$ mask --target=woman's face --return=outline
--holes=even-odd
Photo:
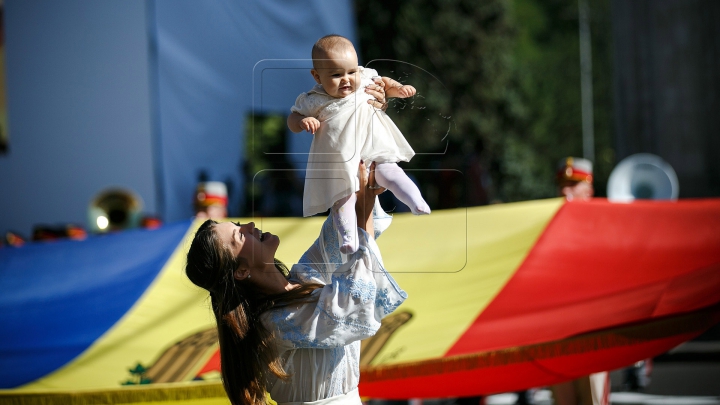
[[[223,245],[231,252],[234,257],[240,257],[245,259],[251,270],[262,270],[269,264],[274,267],[274,257],[280,242],[278,236],[267,232],[263,233],[255,226],[254,222],[243,224],[228,222],[223,222],[215,225],[215,231]]]

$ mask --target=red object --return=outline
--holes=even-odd
[[[560,180],[581,181],[585,181],[591,184],[593,180],[592,173],[586,172],[581,170],[568,167],[558,174],[558,179]]]
[[[79,226],[71,224],[56,226],[55,227],[49,226],[35,226],[33,233],[33,241],[52,241],[62,239],[84,240],[87,236],[85,229]]]
[[[162,222],[159,218],[150,216],[147,216],[142,219],[141,223],[141,227],[147,229],[158,229],[161,225],[162,227]]]
[[[573,379],[599,371],[616,369],[644,358],[652,357],[695,337],[720,320],[720,305],[710,309],[687,315],[674,317],[622,328],[616,328],[552,342],[477,353],[469,355],[453,356],[410,364],[405,364],[361,371],[360,390],[362,396],[393,399],[413,398],[463,397],[517,391],[534,387],[546,386]]]
[[[524,345],[565,338],[577,334],[700,309],[717,303],[720,298],[720,210],[718,200],[685,202],[681,208],[677,203],[644,201],[630,204],[615,204],[600,200],[564,204],[509,282],[446,355],[453,355],[477,351],[478,346],[486,350]]]
[[[25,243],[25,239],[18,234],[17,233],[8,231],[5,235],[5,239],[6,243],[10,246],[17,247],[23,246]]]
[[[591,184],[593,180],[592,171],[592,163],[588,159],[569,157],[562,160],[557,172],[557,180],[561,183],[564,181],[569,181],[576,182],[585,181]]]
[[[639,201],[629,204],[614,204],[600,198],[587,202],[566,203],[558,211],[516,272],[497,296],[460,337],[443,358],[364,369],[361,378],[361,395],[387,398],[469,396],[511,391],[554,384],[600,371],[616,369],[665,352],[671,348],[700,334],[720,320],[720,199],[673,202]]]
[[[220,358],[220,352],[216,349],[211,357],[197,374],[197,378],[208,372],[213,371],[221,371]]]

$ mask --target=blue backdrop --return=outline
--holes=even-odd
[[[166,222],[192,217],[192,199],[200,171],[205,171],[211,180],[228,181],[231,187],[230,213],[236,216],[244,186],[242,168],[246,119],[252,110],[288,113],[297,95],[312,85],[308,61],[276,63],[261,76],[255,98],[253,94],[254,66],[264,59],[288,60],[309,58],[311,46],[320,36],[333,32],[355,38],[355,25],[351,1],[321,0],[294,2],[275,0],[237,1],[147,0],[105,1],[79,0],[38,0],[5,3],[7,92],[10,129],[10,154],[0,156],[0,232],[12,229],[29,236],[32,225],[74,222],[85,225],[88,202],[104,188],[116,186],[132,189],[145,201],[145,212],[160,214]],[[300,152],[309,150],[310,136],[298,133],[289,140],[291,151]]]
[[[242,164],[244,154],[245,120],[251,112],[288,112],[298,94],[309,89],[314,82],[309,73],[310,63],[294,61],[309,58],[311,46],[321,36],[330,33],[339,33],[353,38],[354,26],[351,3],[344,1],[307,1],[301,2],[267,1],[241,2],[228,0],[198,3],[192,0],[160,0],[155,2],[155,34],[157,41],[157,62],[159,121],[163,199],[162,213],[171,220],[192,216],[191,199],[200,171],[205,171],[211,180],[226,181],[231,185],[230,214],[235,216],[244,190]],[[263,66],[266,59],[280,60],[266,76],[261,76],[265,69],[255,69],[256,65]],[[308,150],[310,137],[299,134],[296,150]]]

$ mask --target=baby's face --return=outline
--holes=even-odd
[[[311,72],[317,83],[321,85],[328,95],[337,98],[343,98],[355,92],[360,82],[359,75],[358,61],[356,53],[353,48],[349,48],[335,50],[328,52],[323,59],[316,59],[314,62],[315,68]]]

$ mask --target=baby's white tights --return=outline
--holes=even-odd
[[[418,188],[401,168],[395,163],[384,163],[376,165],[375,177],[377,184],[391,191],[398,199],[409,207],[414,215],[430,214],[431,210],[422,197]],[[335,202],[332,208],[332,214],[335,225],[341,234],[342,240],[340,251],[345,254],[353,253],[358,250],[357,220],[355,211],[356,195],[352,194]]]
[[[414,215],[426,215],[431,213],[429,206],[422,197],[420,191],[417,187],[402,169],[395,163],[376,164],[375,177],[377,184],[389,190],[402,202],[409,207]]]
[[[358,250],[357,220],[355,210],[356,196],[355,192],[350,195],[335,202],[331,210],[336,229],[341,233],[342,241],[340,251],[345,254],[351,254]]]

